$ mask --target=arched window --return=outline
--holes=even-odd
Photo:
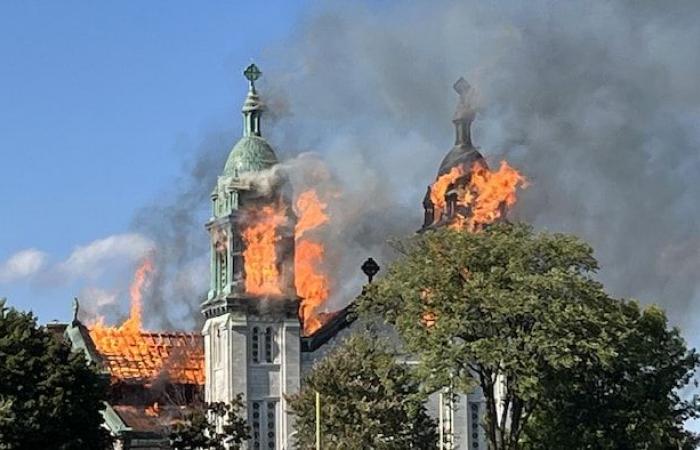
[[[212,345],[212,354],[213,352],[212,358],[214,363],[214,367],[219,367],[221,362],[221,341],[220,330],[217,326],[215,333],[213,334]]]
[[[268,401],[267,404],[267,419],[266,423],[267,435],[267,443],[268,449],[274,450],[276,443],[276,402]]]
[[[251,342],[251,356],[253,363],[259,363],[260,361],[259,347],[260,333],[258,327],[253,327],[252,331]]]
[[[479,405],[475,402],[470,402],[471,424],[471,434],[470,438],[471,444],[472,449],[479,449],[479,443],[480,439],[479,426],[480,419],[479,414]]]
[[[277,424],[277,405],[280,403],[275,399],[269,399],[265,400],[253,400],[248,403],[249,418],[249,422],[251,429],[251,435],[248,448],[254,450],[272,450],[276,449],[276,444],[277,432],[276,428]]]
[[[258,450],[261,448],[261,441],[262,441],[260,433],[261,425],[261,402],[252,402],[252,419],[251,423],[252,427],[252,444],[253,449]]]
[[[272,326],[265,329],[265,361],[269,363],[274,363],[274,335]]]

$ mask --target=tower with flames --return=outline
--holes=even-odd
[[[208,297],[201,307],[206,320],[203,329],[205,352],[205,397],[207,402],[229,402],[241,392],[244,397],[252,438],[248,446],[252,449],[288,449],[293,427],[291,416],[286,411],[284,395],[298,391],[300,384],[301,358],[298,300],[294,286],[294,227],[296,219],[292,210],[289,184],[277,166],[278,160],[273,149],[262,136],[261,121],[264,106],[256,90],[255,82],[262,74],[253,63],[243,72],[249,83],[249,90],[242,108],[243,120],[243,135],[231,151],[211,197],[212,211],[206,226],[210,236],[211,250],[211,281]]]

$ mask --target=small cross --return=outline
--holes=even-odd
[[[467,99],[467,95],[471,89],[471,87],[467,81],[462,77],[461,77],[454,83],[453,87],[455,91],[459,94],[461,98],[466,100]]]
[[[363,272],[368,278],[369,283],[372,283],[374,276],[379,272],[380,268],[374,259],[370,257],[362,264],[361,268]]]
[[[250,82],[250,86],[253,91],[254,89],[254,82],[261,77],[262,73],[259,69],[255,64],[251,64],[245,69],[243,73],[246,79]]]

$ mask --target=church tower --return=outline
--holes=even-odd
[[[211,196],[213,213],[206,225],[211,241],[211,282],[207,300],[201,306],[206,320],[203,330],[205,346],[206,402],[228,402],[243,393],[252,437],[247,447],[254,450],[290,449],[293,426],[291,416],[287,414],[284,396],[298,391],[300,386],[300,323],[298,317],[298,301],[294,287],[294,227],[296,219],[293,213],[288,182],[277,166],[278,160],[272,148],[262,136],[261,121],[264,105],[257,92],[255,82],[262,74],[253,63],[243,72],[249,83],[249,90],[242,108],[243,120],[243,135],[233,148]]]

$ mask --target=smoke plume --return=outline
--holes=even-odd
[[[330,268],[336,283],[331,307],[341,306],[356,295],[363,278],[358,266],[370,255],[384,265],[391,259],[385,240],[414,232],[422,222],[421,202],[426,186],[434,180],[440,160],[453,144],[452,114],[458,98],[450,86],[461,75],[477,90],[479,111],[473,132],[474,140],[492,167],[505,157],[531,181],[511,217],[528,221],[540,228],[577,234],[592,244],[602,267],[600,276],[614,295],[658,303],[666,308],[673,322],[683,326],[692,343],[700,284],[699,186],[694,177],[700,170],[700,97],[699,8],[695,1],[661,2],[626,1],[556,2],[534,0],[526,3],[504,2],[440,1],[366,5],[346,2],[313,6],[292,37],[267,51],[260,65],[266,75],[260,80],[260,94],[275,114],[273,126],[265,115],[265,134],[282,160],[289,160],[291,179],[298,186],[309,184],[327,188],[331,225],[326,229]],[[136,228],[158,242],[160,279],[154,283],[154,301],[145,301],[174,321],[195,316],[208,276],[208,240],[203,229],[209,194],[237,133],[223,133],[205,140],[177,191],[166,195],[134,221]]]
[[[139,210],[133,219],[133,228],[153,239],[154,245],[153,257],[155,269],[149,288],[144,294],[143,315],[146,328],[192,329],[201,323],[199,304],[205,299],[209,282],[209,240],[204,225],[210,214],[211,206],[210,195],[223,168],[228,151],[232,146],[231,137],[235,134],[227,129],[208,133],[191,152],[192,157],[184,162],[181,176],[167,187],[153,203]]]
[[[695,178],[700,169],[700,88],[700,57],[695,44],[700,41],[700,7],[693,1],[671,2],[498,2],[442,1],[359,6],[322,4],[309,14],[294,36],[267,53],[264,96],[288,107],[272,131],[274,144],[289,151],[313,150],[321,154],[344,192],[343,210],[331,216],[342,232],[337,241],[351,262],[336,277],[357,277],[357,265],[368,255],[382,256],[386,236],[407,234],[420,225],[422,196],[454,139],[450,120],[457,98],[450,86],[461,75],[478,91],[480,112],[474,127],[474,140],[492,166],[505,157],[532,181],[511,217],[528,221],[540,228],[577,234],[591,243],[602,266],[600,276],[614,295],[662,304],[673,322],[684,327],[692,342],[700,283],[699,185]]]

